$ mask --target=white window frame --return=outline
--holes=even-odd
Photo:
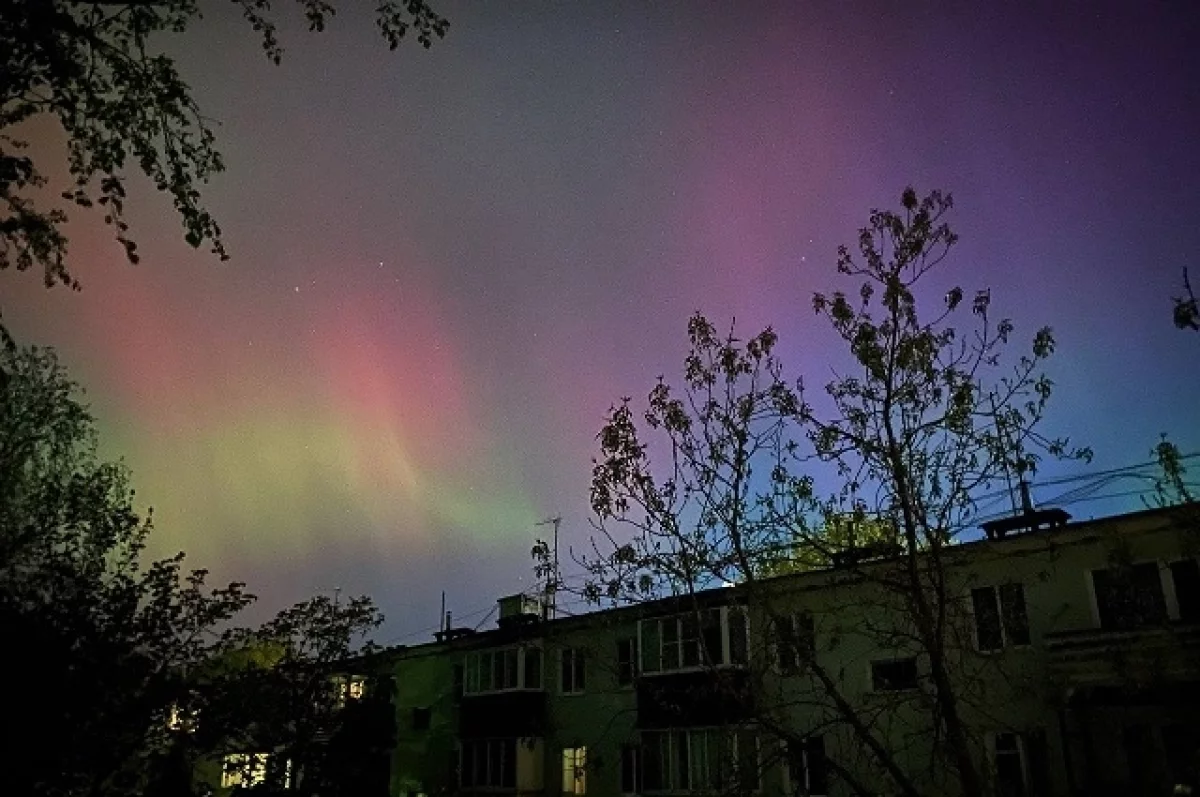
[[[366,677],[361,675],[340,674],[333,676],[334,703],[337,708],[343,708],[349,701],[362,699],[366,692]]]
[[[637,784],[642,794],[652,795],[671,794],[704,794],[721,793],[726,790],[726,784],[695,785],[693,775],[698,764],[697,757],[702,754],[706,756],[711,748],[710,739],[728,736],[732,770],[730,776],[737,779],[736,767],[741,758],[739,747],[743,738],[752,733],[754,742],[754,761],[756,786],[751,792],[760,793],[763,787],[762,756],[762,736],[756,727],[696,727],[648,730],[642,731],[639,750],[639,777],[644,776],[646,748],[645,736],[655,734],[664,736],[667,740],[666,767],[659,761],[659,768],[667,782],[662,789],[648,788],[643,781]],[[676,782],[678,755],[677,741],[682,738],[687,746],[686,763],[688,785],[685,789]],[[693,750],[694,741],[701,734],[704,738],[703,752]],[[713,775],[711,762],[705,760],[706,775]]]
[[[1158,570],[1160,587],[1162,592],[1166,617],[1168,621],[1176,622],[1180,621],[1180,611],[1175,586],[1174,574],[1170,567],[1171,563],[1188,557],[1177,557],[1173,559],[1144,558],[1128,561],[1129,566],[1155,564]],[[1114,569],[1110,566],[1104,567],[1088,567],[1085,571],[1085,579],[1095,630],[1102,630],[1099,602],[1095,582],[1095,572]]]
[[[997,744],[1001,736],[1013,736],[1016,743],[1015,751],[1004,751],[1004,755],[1017,754],[1020,769],[1023,789],[1026,794],[1030,794],[1031,788],[1029,765],[1025,734],[1020,732],[1006,730],[989,732],[987,736],[989,760],[994,778],[998,773],[998,761],[1001,754]]]
[[[1008,649],[1024,649],[1032,647],[1032,631],[1030,627],[1029,608],[1024,582],[1006,582],[1002,584],[983,585],[971,588],[968,595],[972,625],[973,644],[975,651],[987,655],[998,654]],[[978,620],[976,616],[974,601],[974,594],[975,590],[990,590],[999,615],[1001,642],[1000,648],[983,649],[980,645]],[[1029,637],[1029,642],[1023,643],[1012,642],[1009,638],[1009,630],[1005,621],[1005,610],[1001,590],[1002,586],[1016,586],[1021,589],[1022,599],[1025,609],[1026,632]]]
[[[788,747],[788,740],[780,739],[781,753],[783,790],[785,795],[801,794],[807,797],[827,797],[827,792],[811,792],[811,765],[809,761],[809,751],[806,747],[801,750],[801,755],[803,759],[804,783],[794,784],[791,777],[791,756]],[[797,787],[804,790],[798,792],[794,791]],[[828,770],[826,774],[827,784],[829,780]],[[810,738],[821,738],[819,735]],[[808,743],[809,738],[803,740]]]
[[[745,611],[737,607],[722,606],[639,620],[636,647],[638,657],[636,663],[638,674],[645,675],[699,671],[710,667],[741,667],[746,665],[732,660],[733,649],[732,645],[730,616],[732,611],[741,612],[745,635],[743,650],[749,655],[750,636],[749,619]],[[718,620],[720,629],[721,649],[713,664],[707,665],[702,661],[695,665],[683,665],[683,646],[681,642],[677,643],[678,652],[674,663],[666,662],[663,628],[668,623],[674,623],[677,640],[682,640],[684,618],[695,618],[700,636],[698,644],[703,644],[703,612],[718,612]],[[643,658],[647,652],[654,652],[647,649],[645,629],[648,624],[657,624],[658,669],[645,668]]]
[[[519,739],[504,737],[500,738],[470,739],[460,741],[458,748],[459,758],[459,788],[466,791],[514,791],[520,782],[520,761],[519,748],[522,743]],[[472,770],[472,783],[468,786],[463,781],[463,775],[466,770],[466,745],[471,745],[476,751],[482,748],[483,752],[482,759],[486,782],[482,783],[474,776],[479,774]],[[495,773],[491,771],[491,757],[489,749],[493,745],[500,746],[500,757],[501,763],[499,772]],[[511,751],[512,757],[513,786],[503,784],[506,755]]]
[[[541,691],[544,687],[547,675],[545,658],[539,646],[506,646],[505,647],[471,651],[466,654],[463,661],[463,695],[475,695],[522,691]],[[493,682],[492,687],[485,689],[481,688],[481,663],[486,660],[490,672],[495,655],[504,655],[515,651],[516,657],[515,686],[496,688]],[[537,650],[541,660],[540,685],[533,687],[527,685],[526,656],[528,650]]]
[[[562,794],[579,796],[587,794],[587,747],[583,746],[562,748]]]

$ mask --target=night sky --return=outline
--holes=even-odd
[[[110,455],[128,460],[141,501],[154,507],[158,554],[182,548],[219,578],[248,580],[268,612],[320,590],[373,594],[389,618],[380,641],[420,642],[437,622],[441,591],[463,625],[484,621],[494,599],[530,585],[529,549],[546,517],[561,514],[564,546],[586,540],[589,469],[604,411],[624,394],[642,399],[658,374],[679,374],[688,316],[696,309],[748,333],[774,324],[791,372],[822,384],[845,358],[811,308],[812,291],[854,287],[834,274],[836,245],[853,242],[871,207],[896,207],[903,187],[952,191],[960,241],[941,280],[991,290],[997,314],[1013,316],[1022,347],[1040,324],[1053,325],[1060,344],[1048,370],[1058,386],[1047,428],[1096,448],[1094,463],[1044,471],[1044,479],[1143,462],[1163,431],[1188,452],[1200,450],[1200,336],[1175,330],[1169,313],[1186,265],[1200,279],[1200,14],[1195,3],[1043,3],[1035,14],[1006,4],[876,3],[439,3],[451,33],[427,52],[412,43],[392,54],[375,34],[370,14],[345,11],[324,35],[307,35],[299,18],[284,26],[285,63],[271,67],[233,7],[218,2],[186,37],[165,40],[218,130],[228,169],[205,193],[233,257],[227,264],[188,248],[167,200],[136,180],[128,214],[144,260],[131,267],[98,219],[75,213],[71,265],[84,291],[44,290],[37,274],[0,274],[6,322],[22,342],[53,345],[88,392]],[[1141,506],[1129,496],[1068,506],[1078,518]],[[43,125],[38,150],[52,153],[57,138]],[[1108,494],[1140,487],[1114,482]]]

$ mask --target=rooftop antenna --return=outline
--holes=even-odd
[[[547,580],[545,591],[549,600],[549,606],[543,610],[556,611],[556,595],[560,580],[559,563],[559,529],[562,519],[559,514],[536,523],[536,526],[553,525],[552,560],[552,574]]]
[[[1009,445],[1007,435],[997,410],[994,393],[989,393],[989,399],[991,403],[993,418],[1002,450],[1002,461],[1010,503],[1014,514],[1019,511],[1013,489],[1012,477],[1008,455]],[[1018,475],[1022,500],[1022,508],[1027,512],[1031,510],[1028,488],[1024,481],[1023,470],[1018,469]]]

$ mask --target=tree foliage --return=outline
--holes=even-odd
[[[71,206],[100,209],[132,263],[139,259],[124,213],[129,169],[138,169],[171,200],[183,224],[185,240],[193,247],[208,246],[215,255],[226,257],[219,224],[202,204],[201,187],[224,167],[209,118],[204,115],[171,57],[159,49],[163,35],[184,33],[202,14],[199,0],[137,0],[101,2],[86,0],[12,0],[0,5],[0,227],[0,270],[41,268],[46,285],[79,285],[67,266],[66,208],[47,204],[39,193],[47,184],[44,164],[35,163],[18,131],[20,124],[40,115],[54,116],[67,136],[67,165],[73,185],[61,197]],[[375,5],[377,29],[392,49],[411,36],[426,48],[447,32],[448,24],[425,0],[383,0]],[[275,11],[267,0],[231,0],[260,38],[265,55],[277,64],[283,56]],[[337,8],[327,0],[295,0],[311,31],[323,31]]]
[[[909,650],[924,662],[923,688],[896,704],[863,706],[847,688],[843,674],[827,670],[814,655],[806,658],[809,707],[819,707],[820,726],[795,727],[796,715],[767,700],[758,700],[756,722],[789,741],[835,726],[850,735],[876,775],[864,780],[852,761],[830,761],[851,787],[865,793],[880,787],[911,795],[950,788],[968,795],[983,794],[985,777],[976,753],[980,740],[963,712],[974,691],[960,671],[963,609],[945,561],[972,523],[976,498],[1005,476],[1032,474],[1043,457],[1087,458],[1091,453],[1037,431],[1053,386],[1040,370],[1055,348],[1050,329],[1039,330],[1023,353],[1009,354],[1014,328],[1008,319],[993,319],[990,292],[925,289],[958,239],[945,220],[952,199],[936,191],[923,198],[906,189],[899,211],[874,210],[854,249],[840,247],[836,269],[845,278],[859,280],[854,290],[815,294],[812,305],[848,350],[853,367],[827,383],[820,402],[808,402],[803,381],[785,376],[771,328],[743,341],[696,314],[688,324],[690,347],[679,390],[659,378],[640,423],[628,398],[613,407],[601,430],[591,492],[598,537],[581,561],[588,574],[585,595],[596,602],[627,603],[734,582],[752,614],[775,623],[770,574],[833,565],[852,583],[868,584],[875,603],[854,615],[868,617],[851,629],[837,616],[822,619],[833,639],[857,635],[881,650]],[[906,707],[925,716],[920,733],[932,741],[932,758],[919,773],[891,747],[879,723]],[[819,494],[818,483],[837,486]]]
[[[338,711],[331,678],[364,650],[358,643],[382,618],[367,597],[338,602],[320,595],[286,610],[257,629],[234,627],[236,615],[254,599],[240,583],[210,588],[205,569],[184,570],[184,554],[147,562],[144,551],[153,525],[137,508],[125,467],[99,458],[94,420],[51,349],[2,347],[0,355],[0,507],[0,625],[12,649],[10,715],[16,724],[3,752],[6,786],[13,794],[54,796],[182,794],[196,760],[234,750],[286,749],[332,795],[341,772],[322,765],[324,752],[318,743],[352,728]]]

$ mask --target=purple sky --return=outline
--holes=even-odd
[[[1162,431],[1188,452],[1200,450],[1200,336],[1173,329],[1169,309],[1185,265],[1200,277],[1195,245],[1200,203],[1200,17],[1193,3],[1057,3],[1034,14],[1001,5],[894,3],[469,3],[439,4],[452,29],[430,52],[411,45],[390,54],[365,16],[347,11],[320,37],[287,24],[283,66],[269,66],[234,9],[219,7],[186,37],[166,41],[218,129],[229,170],[205,193],[234,257],[225,265],[187,248],[167,202],[139,181],[129,214],[145,259],[130,268],[96,219],[80,216],[70,228],[81,293],[42,289],[36,275],[0,274],[6,320],[21,340],[55,346],[87,388],[112,453],[128,460],[141,498],[154,505],[161,553],[182,548],[221,577],[248,579],[268,611],[321,589],[372,593],[390,618],[383,640],[418,641],[437,620],[441,589],[463,623],[482,621],[494,598],[527,586],[536,521],[561,513],[564,542],[579,545],[588,534],[587,494],[594,437],[610,404],[624,395],[643,397],[658,374],[679,374],[687,316],[697,309],[747,332],[773,323],[791,371],[820,384],[842,358],[809,305],[812,291],[850,287],[834,275],[836,245],[853,242],[871,207],[894,207],[904,186],[952,191],[960,243],[941,279],[992,290],[995,309],[1015,319],[1020,341],[1051,324],[1060,344],[1049,370],[1058,387],[1048,426],[1096,449],[1094,464],[1044,472],[1046,478],[1143,462]],[[1068,506],[1081,517],[1139,506],[1130,499]],[[1039,489],[1043,501],[1074,485]]]

